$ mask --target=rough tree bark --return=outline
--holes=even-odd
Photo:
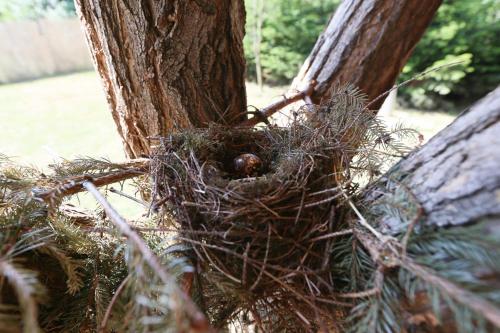
[[[500,228],[500,87],[466,110],[450,125],[435,136],[424,146],[407,157],[392,168],[379,184],[368,192],[367,197],[371,199],[402,184],[409,189],[423,209],[422,221],[427,225],[442,227],[470,224],[480,221],[492,221],[496,228]],[[397,222],[388,219],[383,222],[389,228],[398,228]]]
[[[77,8],[96,67],[102,79],[111,111],[129,157],[137,157],[150,151],[149,137],[164,135],[173,130],[192,126],[201,127],[211,121],[234,124],[242,119],[246,104],[244,81],[244,58],[242,42],[244,31],[244,11],[243,0],[208,1],[204,0],[182,1],[134,1],[76,0]],[[315,102],[327,95],[328,88],[337,83],[349,82],[357,85],[371,97],[375,96],[391,87],[415,45],[432,18],[442,0],[345,0],[340,6],[293,84],[297,89],[315,79],[320,83],[312,96]]]
[[[365,192],[365,199],[369,206],[385,195],[392,195],[398,189],[408,194],[409,202],[420,206],[411,226],[416,227],[423,225],[438,228],[451,228],[455,226],[471,226],[480,223],[484,234],[500,236],[500,155],[497,150],[500,145],[500,85],[498,88],[466,110],[451,124],[439,133],[420,149],[414,152],[391,168],[379,181]],[[422,325],[421,329],[427,332],[454,333],[459,331],[451,318],[445,313],[441,319],[442,325],[436,325],[436,320],[428,316],[431,306],[431,302],[425,293],[418,293],[415,301],[407,310],[416,318],[420,318],[420,322],[411,324]],[[389,233],[405,231],[407,226],[401,224],[401,220],[385,214],[380,222],[382,230]],[[500,319],[490,304],[468,299],[474,303],[474,308],[482,313],[489,321],[498,325]],[[460,293],[457,289],[454,294],[458,297]]]
[[[245,65],[242,42],[244,34],[245,14],[243,0],[225,0],[217,1],[195,0],[191,1],[175,0],[171,1],[97,0],[76,0],[77,8],[95,65],[102,79],[111,111],[129,158],[149,153],[150,147],[148,137],[166,134],[173,130],[194,126],[201,127],[212,121],[233,124],[240,121],[247,104],[244,82]]]
[[[293,81],[292,88],[302,90],[313,80],[317,81],[317,86],[311,98],[313,102],[317,103],[323,98],[328,98],[328,92],[333,85],[352,84],[360,88],[372,100],[392,87],[418,41],[419,41],[441,3],[441,0],[344,0],[336,11],[324,32],[318,39],[310,55],[306,60],[297,76]],[[378,103],[372,104],[372,109],[378,109],[383,99]]]

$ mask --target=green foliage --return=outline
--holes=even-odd
[[[346,324],[350,332],[368,332],[381,333],[400,332],[404,326],[410,332],[430,331],[440,331],[445,326],[456,332],[499,332],[498,321],[490,321],[493,317],[498,318],[500,306],[500,293],[497,286],[497,282],[500,275],[500,245],[498,232],[495,228],[495,222],[481,221],[471,225],[457,226],[448,229],[426,226],[418,211],[418,204],[404,186],[400,184],[369,204],[370,220],[378,229],[377,221],[392,221],[398,228],[391,227],[386,233],[382,247],[373,246],[368,242],[359,241],[360,246],[344,247],[343,259],[337,267],[355,266],[357,269],[351,278],[347,291],[358,291],[357,299]],[[364,247],[387,256],[393,256],[395,265],[384,266],[383,261],[374,262],[373,257],[366,254]],[[416,223],[412,233],[408,234],[408,227]],[[359,289],[377,292],[360,294]],[[403,244],[406,235],[409,235],[408,244]],[[404,239],[394,243],[395,239]],[[365,233],[359,228],[358,233]]]
[[[428,69],[448,63],[463,62],[458,66],[448,67],[432,73],[422,80],[401,89],[401,96],[412,106],[429,109],[447,105],[442,102],[450,101],[467,103],[484,95],[496,87],[500,80],[500,3],[496,0],[445,0],[439,9],[434,20],[417,46],[403,71],[400,80],[406,80]],[[268,83],[287,83],[295,76],[338,4],[341,0],[292,0],[288,1],[272,0],[245,0],[247,12],[246,36],[244,40],[245,54],[247,62],[247,76],[252,80],[256,78],[254,41],[256,36],[257,1],[264,1],[262,35],[260,54],[264,81]],[[0,20],[30,19],[75,16],[75,8],[72,0],[15,0],[0,2]]]
[[[281,83],[286,82],[293,78],[297,73],[304,60],[311,50],[317,38],[324,28],[335,8],[341,2],[337,0],[292,0],[288,1],[272,0],[264,0],[261,52],[261,58],[264,80],[270,83]],[[252,44],[255,37],[255,18],[256,12],[253,0],[245,0],[247,11],[247,34],[244,41],[245,55],[247,62],[247,74],[251,79],[255,78],[255,57]]]
[[[0,2],[0,21],[16,20],[23,19],[37,19],[49,17],[66,17],[75,15],[75,6],[73,0],[11,0]]]
[[[404,69],[399,80],[404,81],[431,68],[461,61],[459,66],[448,67],[432,73],[422,80],[401,89],[402,95],[413,107],[433,108],[440,106],[436,102],[461,98],[465,103],[477,99],[496,87],[500,80],[500,2],[493,0],[472,1],[468,0],[446,0],[437,13],[435,18],[416,48]],[[329,18],[340,1],[336,0],[312,1],[300,0],[286,1],[272,0],[265,1],[264,20],[262,30],[261,57],[264,80],[268,83],[286,83],[294,77],[327,23]],[[250,79],[255,79],[255,56],[253,46],[255,35],[255,19],[256,11],[253,0],[247,0],[247,35],[244,41],[247,64],[247,74]]]
[[[496,279],[500,273],[500,251],[498,235],[485,236],[485,232],[488,228],[488,223],[480,223],[474,226],[448,229],[421,228],[412,238],[408,245],[408,259],[402,259],[401,267],[385,270],[382,285],[376,287],[374,265],[361,247],[352,247],[344,249],[352,253],[344,257],[343,265],[355,265],[360,268],[357,274],[351,275],[361,289],[370,290],[378,288],[377,293],[370,295],[359,295],[346,324],[349,332],[367,332],[382,333],[401,332],[401,328],[410,323],[410,331],[420,332],[438,328],[445,324],[456,328],[458,332],[498,332],[499,328],[492,325],[475,306],[484,301],[497,309],[500,307],[500,294],[496,286]],[[422,308],[422,299],[427,299],[432,309]],[[404,263],[414,261],[416,265]],[[365,263],[359,267],[359,262]]]
[[[447,63],[462,61],[462,65],[447,68],[433,73],[420,82],[401,89],[403,95],[411,104],[421,107],[432,108],[438,106],[435,102],[441,100],[450,100],[460,98],[464,102],[469,102],[482,96],[496,87],[500,81],[500,2],[493,0],[472,1],[468,0],[445,0],[439,9],[433,21],[414,51],[403,71],[400,80],[406,80],[430,68]]]
[[[16,165],[4,156],[0,156],[0,330],[11,332],[69,332],[97,332],[104,323],[108,331],[152,332],[187,331],[184,327],[189,324],[176,312],[183,310],[183,303],[172,293],[179,293],[175,281],[168,283],[158,277],[157,272],[146,264],[136,244],[129,241],[102,215],[78,210],[84,217],[71,214],[64,198],[56,198],[48,205],[35,195],[49,188],[69,183],[62,178],[74,180],[77,172],[98,177],[106,175],[113,171],[120,171],[124,168],[104,160],[82,158],[53,166],[53,173],[42,173],[34,168]],[[168,244],[154,233],[140,235],[173,277],[192,270],[188,262],[178,254],[167,251]],[[157,226],[157,221],[146,220],[141,223],[145,229]],[[111,297],[123,282],[123,291],[112,304]],[[107,310],[108,318],[104,321]]]

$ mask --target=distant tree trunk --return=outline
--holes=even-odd
[[[373,199],[382,193],[390,191],[401,184],[410,190],[423,209],[421,220],[427,225],[442,227],[471,224],[480,221],[495,221],[496,228],[500,228],[500,87],[499,87],[465,111],[450,125],[435,136],[425,145],[394,166],[378,184],[367,193],[367,198]],[[398,227],[397,222],[388,219],[383,223],[389,229]]]
[[[213,122],[233,124],[241,121],[246,107],[246,97],[244,81],[245,66],[243,45],[245,14],[243,0],[224,0],[216,1],[196,0],[190,1],[76,0],[77,8],[92,55],[94,63],[102,79],[111,111],[129,157],[136,157],[151,152],[148,137],[165,135],[171,131],[193,126],[201,127]]]
[[[255,31],[253,47],[254,51],[255,64],[256,74],[257,83],[260,90],[262,93],[263,87],[261,55],[262,30],[264,12],[264,0],[254,0],[255,14],[255,23],[254,27]]]
[[[328,92],[332,86],[350,83],[358,87],[367,94],[370,100],[390,89],[394,84],[401,70],[432,19],[442,0],[344,0],[339,6],[324,32],[318,39],[310,55],[306,60],[297,76],[293,81],[292,88],[301,90],[308,85],[311,80],[316,80],[318,84],[311,98],[313,102],[317,103],[323,98],[328,98]],[[383,98],[379,103],[375,103],[372,107],[377,110],[383,102]]]

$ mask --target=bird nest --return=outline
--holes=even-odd
[[[176,248],[185,252],[187,247],[197,272],[193,285],[198,294],[199,304],[216,327],[222,327],[242,313],[264,329],[275,331],[307,331],[317,329],[317,325],[338,326],[332,322],[343,316],[343,306],[350,305],[335,295],[347,283],[344,276],[336,276],[333,259],[339,244],[351,241],[346,205],[355,192],[354,179],[362,174],[366,177],[376,175],[383,159],[377,151],[379,146],[390,147],[395,141],[395,132],[389,132],[365,109],[363,98],[355,91],[349,88],[336,91],[327,103],[298,112],[289,126],[259,129],[216,126],[188,131],[160,139],[152,168],[156,206],[163,206],[173,215],[179,226],[177,239],[183,246]]]

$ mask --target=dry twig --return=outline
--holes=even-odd
[[[136,160],[132,160],[124,164],[122,170],[113,171],[101,176],[93,176],[85,175],[69,178],[60,185],[52,189],[37,193],[33,196],[38,199],[48,203],[56,199],[75,194],[85,190],[83,183],[87,181],[91,180],[94,185],[98,187],[115,183],[139,176],[145,174],[149,169],[149,159],[140,159]]]
[[[239,124],[240,127],[250,127],[254,126],[265,119],[271,116],[278,111],[289,105],[302,99],[305,99],[311,96],[315,86],[315,82],[311,82],[307,88],[301,91],[295,93],[288,97],[285,96],[280,100],[258,111],[259,113],[252,118],[246,120]]]

